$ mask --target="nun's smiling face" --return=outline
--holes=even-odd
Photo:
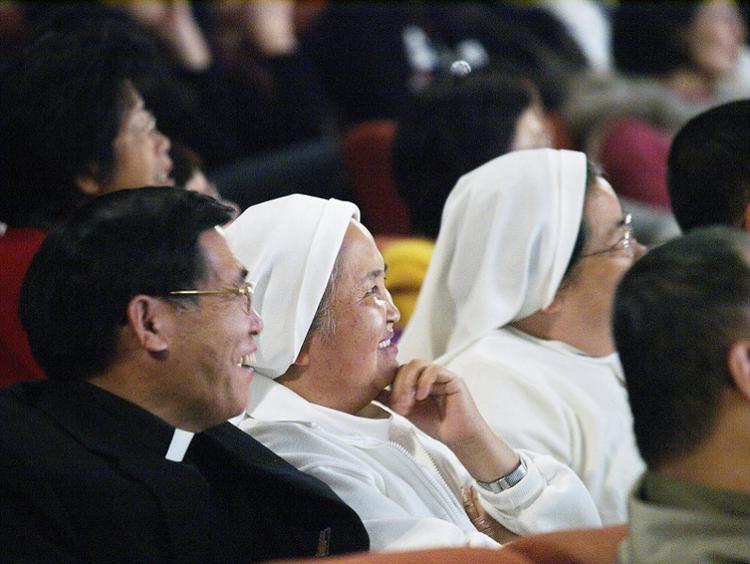
[[[330,331],[319,330],[309,339],[302,356],[310,374],[316,375],[308,380],[315,383],[313,391],[309,389],[303,394],[309,401],[350,413],[356,413],[376,397],[394,379],[398,365],[396,360],[397,348],[391,341],[395,324],[399,319],[400,315],[385,287],[385,265],[371,235],[359,222],[352,220],[347,230],[338,258],[338,272],[335,277],[329,311],[330,319]]]

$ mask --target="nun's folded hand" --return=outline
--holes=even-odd
[[[390,390],[384,390],[377,399],[398,413],[406,417],[427,434],[449,446],[454,443],[475,438],[478,434],[485,431],[486,425],[477,408],[463,380],[456,374],[440,365],[421,360],[414,360],[399,367]]]

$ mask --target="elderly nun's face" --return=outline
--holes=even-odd
[[[398,365],[396,360],[397,346],[390,341],[400,315],[385,287],[385,268],[383,259],[370,234],[361,224],[353,220],[348,227],[338,258],[340,269],[329,311],[333,321],[333,331],[330,335],[315,334],[311,340],[308,351],[310,368],[316,371],[315,387],[319,393],[316,402],[345,412],[356,413],[376,397],[394,378]]]
[[[588,232],[582,255],[572,272],[569,286],[562,290],[574,311],[578,311],[590,326],[606,327],[609,331],[612,302],[617,284],[633,263],[645,253],[645,247],[631,237],[628,248],[621,248],[628,228],[623,221],[624,214],[618,199],[611,185],[604,178],[599,177],[597,182],[590,188],[590,193],[587,198],[584,214]]]

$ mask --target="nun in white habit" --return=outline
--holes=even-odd
[[[452,546],[494,546],[510,532],[521,535],[562,528],[596,526],[601,522],[586,489],[574,473],[550,457],[511,449],[482,419],[460,378],[439,366],[415,360],[401,367],[396,360],[397,348],[390,338],[399,315],[384,285],[385,264],[370,234],[358,221],[359,211],[352,203],[294,195],[250,207],[227,229],[228,242],[256,282],[254,306],[264,317],[264,332],[260,335],[250,402],[240,427],[304,472],[323,480],[360,515],[369,533],[373,550]]]
[[[592,168],[581,152],[541,149],[511,153],[498,158],[461,177],[446,203],[435,251],[411,320],[399,343],[401,357],[435,359],[463,377],[484,417],[512,446],[548,454],[574,469],[590,491],[605,524],[627,521],[626,494],[644,466],[635,445],[623,376],[610,331],[611,302],[617,282],[644,250],[632,236],[629,216],[624,215],[612,187]]]

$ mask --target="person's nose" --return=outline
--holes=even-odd
[[[252,335],[256,335],[260,334],[264,327],[263,322],[261,317],[255,309],[252,307],[249,315],[250,321],[250,329],[249,333]]]
[[[397,323],[400,319],[400,311],[395,305],[392,299],[390,292],[386,289],[386,308],[387,316],[386,318],[388,322],[393,324]]]
[[[171,147],[171,141],[167,136],[157,129],[156,128],[153,132],[156,138],[156,147],[158,152],[164,153],[168,152]]]

